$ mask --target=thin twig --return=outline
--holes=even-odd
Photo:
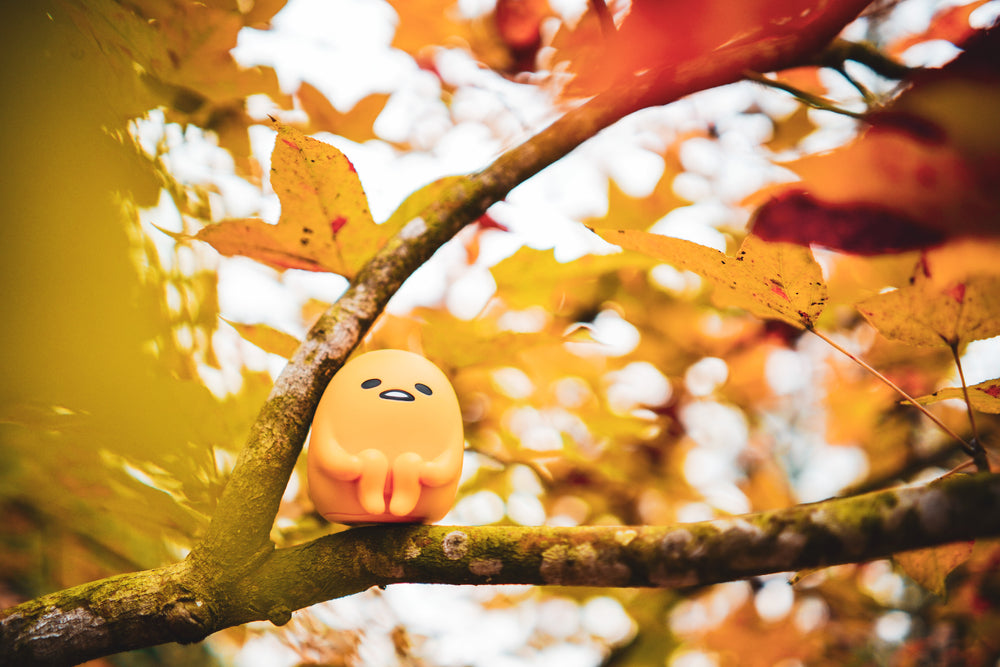
[[[865,113],[851,111],[838,106],[832,101],[796,87],[767,77],[756,72],[748,71],[744,73],[748,79],[766,86],[787,92],[803,103],[810,107],[843,115],[860,120],[865,118]]]
[[[968,454],[972,456],[974,451],[974,447],[951,429],[925,407],[919,403],[905,391],[863,360],[838,344],[830,338],[814,328],[809,327],[811,332],[862,367],[896,392],[915,407],[946,433],[960,443]]]
[[[848,60],[859,63],[885,78],[899,80],[903,79],[921,68],[912,68],[891,58],[870,43],[862,42],[854,42],[837,38],[829,46],[817,55],[812,64],[825,67],[840,68]]]

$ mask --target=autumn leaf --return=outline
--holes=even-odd
[[[295,337],[265,324],[248,324],[235,322],[222,318],[225,322],[231,326],[246,340],[252,343],[266,352],[278,355],[287,359],[291,357],[300,344],[299,340]]]
[[[278,133],[272,158],[271,183],[281,203],[281,216],[276,226],[257,219],[228,220],[202,228],[194,237],[210,244],[221,254],[246,256],[278,269],[299,269],[337,273],[349,278],[382,246],[389,235],[388,230],[375,224],[369,211],[366,196],[352,164],[338,149],[274,121]]]
[[[960,346],[968,342],[1000,335],[1000,276],[976,276],[942,288],[935,285],[920,264],[911,285],[874,296],[856,305],[859,311],[885,338],[919,346]]]
[[[680,69],[724,47],[728,49],[745,47],[771,39],[778,35],[801,30],[824,17],[823,3],[803,0],[746,0],[735,5],[727,0],[711,0],[699,2],[664,2],[660,0],[634,0],[616,31],[610,32],[603,28],[592,5],[575,29],[565,29],[555,39],[556,59],[566,71],[575,75],[565,92],[570,95],[583,96],[594,94],[643,70],[667,67]]]
[[[494,69],[504,71],[514,65],[514,60],[495,22],[495,13],[468,19],[462,15],[460,3],[455,0],[387,0],[399,17],[391,46],[411,54],[421,66],[430,68],[428,54],[432,54],[436,48],[464,48],[472,52],[479,61]]]
[[[943,597],[947,593],[946,578],[954,569],[968,560],[973,550],[975,542],[970,541],[900,553],[896,554],[893,559],[904,571],[909,577],[931,592]]]
[[[646,254],[680,269],[694,272],[713,282],[717,288],[715,297],[726,305],[741,307],[760,317],[780,320],[801,328],[811,328],[822,311],[827,299],[826,289],[819,266],[808,249],[791,244],[769,243],[751,235],[746,238],[736,256],[732,257],[713,249],[689,241],[640,231],[595,229],[596,233],[610,243]]]
[[[317,88],[307,82],[303,82],[296,93],[296,97],[309,118],[309,130],[313,132],[328,132],[359,143],[377,138],[373,130],[373,126],[377,118],[384,108],[391,95],[383,93],[373,93],[361,99],[348,112],[339,112]]]
[[[890,55],[899,56],[913,45],[934,40],[946,40],[958,46],[966,42],[976,31],[970,24],[969,16],[977,9],[990,0],[975,0],[968,4],[946,7],[936,13],[926,31],[918,34],[909,36],[892,44],[889,50]]]
[[[575,315],[578,309],[588,307],[595,299],[599,300],[604,281],[596,278],[621,270],[642,270],[650,267],[636,264],[634,260],[621,255],[589,255],[578,258],[571,262],[558,262],[553,250],[539,250],[523,246],[516,252],[490,269],[497,286],[497,293],[511,309],[523,309],[539,306],[556,315]]]
[[[816,129],[817,125],[812,121],[808,106],[800,105],[790,114],[786,117],[781,119],[772,119],[774,127],[771,139],[765,144],[767,148],[776,153],[792,149],[798,146],[802,140]]]
[[[834,151],[811,155],[784,165],[800,177],[801,181],[773,186],[754,195],[749,203],[759,203],[752,225],[752,232],[768,240],[820,245],[845,252],[872,255],[932,247],[951,237],[996,237],[1000,205],[1000,168],[995,156],[1000,148],[1000,134],[993,120],[1000,112],[1000,79],[994,65],[1000,51],[1000,33],[992,31],[971,41],[967,51],[943,68],[913,75],[910,87],[886,109],[868,117],[869,127],[855,139]]]
[[[967,387],[969,402],[972,408],[981,412],[995,414],[1000,414],[1000,378],[989,380]],[[965,394],[961,387],[950,387],[936,391],[932,394],[916,398],[917,402],[925,405],[948,399],[954,399],[965,400]]]
[[[609,179],[608,194],[608,213],[602,217],[590,218],[584,221],[587,226],[595,228],[647,229],[659,219],[674,209],[691,203],[676,194],[673,187],[675,177],[684,170],[679,155],[679,142],[676,142],[664,156],[666,163],[662,176],[648,195],[640,197],[633,197],[624,192],[614,179]]]

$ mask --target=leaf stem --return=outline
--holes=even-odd
[[[919,68],[912,68],[887,56],[872,44],[864,42],[854,42],[837,38],[825,50],[819,53],[813,64],[837,69],[842,68],[844,63],[849,60],[862,64],[874,72],[886,78],[900,80],[904,78]]]
[[[840,107],[830,100],[777,80],[771,79],[757,72],[749,71],[744,73],[747,78],[762,85],[787,92],[804,104],[810,107],[843,115],[860,120],[865,118],[865,113],[851,111]]]
[[[981,444],[964,374],[959,351],[956,343],[949,344],[957,367],[970,424],[971,431],[973,436],[970,446],[971,450],[969,453],[979,471],[989,471],[989,464],[986,457],[985,451]]]
[[[976,448],[952,430],[924,406],[920,404],[904,390],[860,358],[844,348],[827,336],[814,328],[808,326],[808,330],[817,336],[838,351],[847,356],[896,392],[915,407],[946,433],[962,444],[963,448],[970,456],[974,456]]]

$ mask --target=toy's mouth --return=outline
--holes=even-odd
[[[383,391],[379,395],[380,398],[388,400],[403,401],[407,402],[414,401],[415,397],[410,393],[406,391],[397,389]]]

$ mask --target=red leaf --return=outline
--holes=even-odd
[[[915,220],[887,206],[862,202],[833,203],[821,201],[801,189],[780,193],[764,204],[757,212],[752,225],[752,232],[765,240],[796,243],[802,245],[815,245],[861,255],[871,255],[902,252],[936,245],[944,240],[943,233],[922,226]]]

